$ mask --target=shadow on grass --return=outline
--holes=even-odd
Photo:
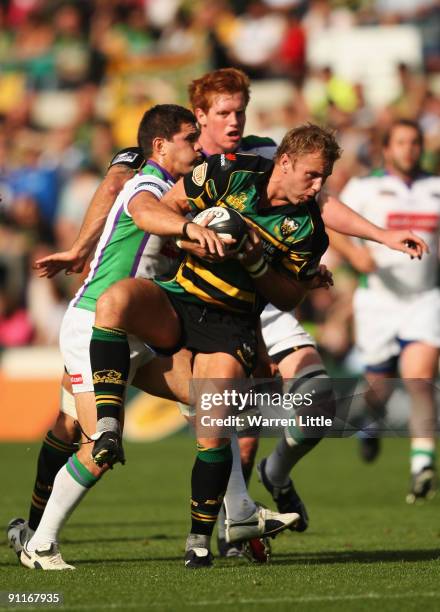
[[[180,555],[166,557],[166,556],[161,557],[157,556],[148,558],[144,557],[122,558],[114,557],[116,558],[109,558],[109,557],[98,559],[72,558],[69,555],[68,562],[79,568],[91,565],[100,565],[104,567],[107,565],[120,564],[145,564],[154,563],[162,561],[166,562],[175,561],[183,562],[183,553]],[[24,569],[17,563],[12,560],[7,562],[0,562],[0,568],[10,568],[15,567],[20,569]]]
[[[286,553],[275,553],[273,560],[270,562],[274,565],[313,565],[328,564],[361,563],[394,562],[412,562],[440,560],[440,548],[433,549],[389,550],[371,551],[359,551],[355,550],[345,551],[335,551],[295,553],[290,554]]]
[[[182,536],[169,536],[165,534],[154,534],[152,535],[147,535],[132,537],[126,537],[122,536],[118,537],[113,537],[79,538],[62,538],[60,541],[61,545],[67,544],[71,545],[94,544],[120,543],[121,542],[137,542],[141,544],[147,544],[151,541],[165,541],[182,540]]]

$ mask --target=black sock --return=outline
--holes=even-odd
[[[122,329],[94,327],[90,344],[90,357],[97,412],[97,431],[111,430],[115,431],[120,429],[120,411],[123,406],[125,390],[130,366],[130,351],[126,333]]]
[[[191,514],[192,522],[191,533],[211,536],[226,490],[232,466],[232,454],[229,442],[223,446],[217,448],[205,449],[199,448],[197,456],[192,472],[191,487],[192,485]]]
[[[38,459],[36,480],[34,486],[28,520],[30,529],[35,531],[39,524],[52,490],[55,477],[58,472],[66,463],[72,454],[77,451],[78,446],[74,444],[69,444],[55,437],[51,430],[46,435],[41,448]]]

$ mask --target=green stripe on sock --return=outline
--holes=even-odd
[[[412,449],[410,454],[411,458],[417,456],[422,455],[427,456],[434,460],[437,453],[433,450],[417,449]]]
[[[294,426],[290,426],[287,428],[289,436],[298,444],[300,444],[304,443],[306,438],[302,432],[298,427]]]
[[[83,486],[87,488],[91,488],[99,479],[99,477],[95,477],[79,460],[76,454],[69,459],[66,465],[67,470],[74,480]]]
[[[203,449],[203,450],[199,448],[197,455],[198,458],[203,461],[209,463],[218,463],[226,461],[232,459],[232,455],[231,446],[229,442],[224,445],[216,448]]]
[[[93,326],[92,340],[97,340],[113,342],[126,342],[127,338],[125,331],[117,328],[102,328]]]
[[[77,450],[78,446],[75,444],[70,445],[63,441],[59,439],[49,430],[43,442],[43,446],[50,452],[58,455],[69,456]]]

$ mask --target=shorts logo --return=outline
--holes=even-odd
[[[72,385],[79,384],[83,384],[83,379],[82,374],[74,374],[70,376],[71,382]]]
[[[255,356],[255,352],[248,343],[243,342],[242,346],[236,350],[237,355],[243,364],[249,368],[253,366]]]
[[[93,384],[102,383],[108,383],[124,385],[125,383],[123,379],[121,373],[114,370],[102,370],[93,373]]]
[[[285,237],[289,236],[291,234],[297,230],[299,226],[297,222],[294,220],[290,218],[286,217],[283,222],[281,226],[281,234]]]
[[[206,177],[208,164],[207,162],[203,162],[203,163],[196,166],[193,171],[192,176],[192,181],[198,186],[202,186],[204,183]]]

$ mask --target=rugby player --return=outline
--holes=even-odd
[[[124,276],[152,278],[157,275],[168,274],[177,254],[173,245],[156,236],[144,234],[136,228],[127,210],[127,200],[143,190],[154,198],[160,198],[182,172],[192,166],[200,149],[195,143],[197,137],[192,112],[174,105],[160,105],[147,112],[140,126],[139,139],[144,148],[124,150],[114,157],[107,178],[117,176],[121,184],[131,177],[129,168],[138,168],[144,164],[144,156],[149,156],[146,165],[134,181],[129,181],[110,212],[109,201],[114,192],[100,188],[87,213],[80,235],[70,251],[51,255],[36,263],[43,276],[52,276],[61,270],[80,271],[107,218],[87,279],[70,306],[64,320],[61,335],[61,346],[72,384],[75,399],[63,388],[62,408],[54,430],[49,432],[41,450],[29,520],[15,519],[8,525],[8,539],[17,554],[21,554],[24,542],[42,524],[21,558],[25,565],[33,567],[37,564],[44,569],[69,569],[62,559],[55,541],[61,525],[90,487],[106,470],[90,463],[89,439],[85,435],[81,451],[70,460],[77,447],[72,442],[77,435],[76,425],[78,416],[83,430],[90,433],[96,431],[96,410],[92,387],[88,351],[96,299],[105,288]],[[182,351],[172,359],[157,357],[134,338],[130,338],[130,376],[135,386],[152,394],[188,402],[188,381],[191,375],[189,356]],[[257,515],[261,523],[256,532],[264,534],[267,522],[272,534],[283,529],[298,516],[284,516],[262,508]],[[88,480],[89,486],[77,481],[78,473]],[[53,486],[52,501],[43,514]],[[62,467],[62,472],[54,482],[55,476]],[[63,467],[68,459],[67,470],[69,477]]]
[[[355,341],[365,365],[365,376],[369,386],[366,396],[370,423],[361,439],[362,457],[371,462],[378,456],[380,445],[380,431],[375,431],[374,423],[384,417],[384,406],[394,387],[387,379],[397,377],[397,366],[412,403],[410,422],[411,448],[410,461],[411,483],[407,498],[408,503],[431,497],[436,487],[435,445],[437,419],[434,382],[438,374],[440,343],[440,291],[438,287],[438,258],[440,219],[440,178],[423,172],[420,167],[423,150],[423,134],[417,122],[401,118],[395,122],[385,134],[383,146],[384,168],[364,178],[351,178],[340,195],[352,208],[373,222],[391,228],[414,230],[426,240],[431,253],[421,259],[410,260],[399,253],[391,252],[378,244],[366,246],[336,237],[334,244],[349,260],[357,270],[370,272],[361,275],[360,284],[354,296]]]
[[[128,378],[128,334],[133,334],[160,350],[174,352],[184,345],[193,353],[193,377],[201,379],[241,379],[255,368],[257,318],[265,303],[270,302],[283,310],[291,310],[304,296],[309,289],[330,284],[328,273],[319,266],[319,259],[329,244],[322,219],[335,230],[344,229],[357,236],[379,236],[384,232],[338,202],[326,200],[320,208],[316,199],[341,152],[332,134],[316,126],[306,125],[289,131],[278,149],[275,162],[256,156],[233,154],[215,155],[195,168],[167,194],[159,207],[151,203],[141,194],[130,202],[130,210],[136,224],[146,231],[161,235],[188,238],[221,258],[224,254],[223,244],[215,232],[190,221],[173,209],[172,202],[188,199],[195,210],[203,210],[219,203],[230,208],[238,207],[253,227],[241,259],[216,262],[187,255],[172,281],[123,280],[110,287],[98,300],[90,351],[92,370],[95,374],[94,385],[99,421],[106,419],[108,411],[116,421],[117,415],[106,402],[108,395],[117,396],[119,405],[123,402],[124,390],[101,376],[102,372],[113,370],[120,374],[119,380]],[[193,568],[211,565],[210,539],[232,466],[229,439],[213,435],[206,438],[198,436],[198,452],[192,474],[192,527],[186,543],[185,566]],[[104,433],[95,443],[93,455],[100,456],[105,450],[106,461],[114,463],[123,457],[118,429]],[[284,236],[281,227],[288,219],[294,219],[301,228],[301,241],[292,234]],[[263,250],[263,240],[272,247]]]
[[[193,114],[187,109],[174,105],[159,105],[146,112],[139,127],[139,140],[142,150],[132,149],[122,151],[113,159],[107,176],[96,193],[79,237],[71,252],[48,257],[37,265],[44,275],[52,276],[61,269],[80,271],[84,265],[93,242],[99,241],[89,275],[68,308],[62,324],[60,343],[67,371],[71,380],[74,400],[63,386],[61,411],[53,430],[48,432],[39,455],[38,468],[28,522],[21,519],[12,520],[8,528],[8,539],[24,565],[46,569],[71,569],[62,559],[57,544],[57,534],[66,518],[86,493],[100,478],[107,468],[98,466],[91,460],[89,440],[85,436],[80,450],[73,441],[79,437],[76,425],[77,419],[84,432],[94,433],[96,429],[96,412],[89,358],[89,346],[97,298],[111,284],[124,277],[151,277],[168,271],[174,263],[169,248],[165,249],[164,240],[144,233],[135,226],[127,208],[127,202],[138,193],[145,193],[154,200],[159,200],[178,178],[191,169],[199,158],[198,131]],[[130,338],[130,379],[135,386],[155,395],[187,401],[187,379],[191,372],[187,355],[175,356],[174,360],[154,358],[156,354],[134,338]],[[126,182],[144,163],[144,158],[149,159],[141,171],[132,181]],[[109,213],[108,203],[125,184]],[[24,541],[31,538],[23,552]],[[108,218],[100,236],[104,218]]]
[[[255,136],[243,136],[246,118],[246,110],[250,97],[250,85],[248,77],[241,71],[233,68],[227,68],[208,73],[190,83],[189,96],[191,105],[200,127],[200,141],[204,155],[237,152],[257,154],[272,160],[276,151],[276,144],[272,139]],[[270,360],[276,364],[282,377],[295,385],[295,392],[305,394],[312,389],[319,394],[314,406],[321,406],[324,411],[332,396],[332,386],[313,339],[297,321],[293,312],[282,312],[272,304],[268,304],[261,316],[262,331],[269,358],[260,341],[258,355],[260,363],[255,375],[268,378],[273,371]],[[308,525],[308,514],[290,478],[290,472],[294,465],[320,441],[316,428],[309,436],[307,431],[292,427],[281,439],[275,450],[267,459],[263,459],[258,468],[260,479],[275,501],[280,512],[298,512],[302,518],[295,526],[295,530],[304,531]],[[235,530],[239,529],[240,521],[246,524],[252,503],[247,494],[243,477],[249,481],[258,445],[258,432],[251,432],[245,428],[238,432],[243,475],[239,471],[239,463],[234,460],[229,486],[225,498],[225,505],[227,509],[226,526],[233,518]],[[420,251],[408,249],[405,242],[412,237],[406,232],[384,231],[370,225],[362,228],[365,237],[381,242],[392,248],[413,254]],[[233,550],[224,540],[228,534],[222,519],[219,523],[219,551],[225,555],[240,553],[234,545]],[[283,231],[299,233],[295,225],[286,224]],[[329,209],[336,200],[321,196]],[[341,223],[340,230],[350,234],[348,224]],[[332,215],[336,214],[334,207]]]

